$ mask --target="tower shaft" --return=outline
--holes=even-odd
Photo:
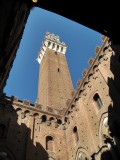
[[[40,64],[39,80],[38,87],[38,98],[37,103],[42,104],[43,107],[51,107],[54,109],[60,109],[66,108],[66,102],[68,98],[71,98],[71,93],[73,89],[73,87],[69,71],[68,66],[66,60],[65,54],[66,50],[66,46],[63,42],[61,43],[58,36],[56,36],[53,34],[51,34],[47,33],[43,42],[43,44],[37,59]]]

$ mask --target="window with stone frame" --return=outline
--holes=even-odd
[[[79,137],[77,127],[76,125],[73,129],[74,137],[76,144],[79,140]]]
[[[46,150],[51,151],[53,151],[53,137],[51,136],[47,136],[46,139]]]
[[[98,109],[100,109],[104,106],[103,105],[102,101],[98,93],[96,93],[93,97],[93,99]]]

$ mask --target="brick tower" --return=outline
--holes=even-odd
[[[54,109],[61,109],[66,108],[66,103],[67,99],[71,98],[71,93],[73,89],[73,87],[66,59],[65,55],[67,46],[62,42],[60,42],[60,40],[59,36],[57,36],[48,32],[47,32],[44,38],[40,51],[38,55],[37,60],[40,65],[39,79],[38,86],[38,92],[37,103],[41,104],[43,107],[43,108],[47,107],[51,107]]]

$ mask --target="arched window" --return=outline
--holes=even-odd
[[[98,93],[96,93],[93,97],[93,99],[98,109],[101,109],[103,105],[103,104]]]
[[[46,115],[42,115],[41,119],[43,121],[41,122],[46,122],[47,118]]]
[[[3,140],[5,135],[5,125],[1,124],[0,125],[0,140]]]
[[[53,151],[53,137],[49,136],[47,136],[46,139],[46,150]]]
[[[57,123],[60,124],[62,124],[62,120],[61,119],[57,119]]]
[[[79,141],[79,137],[76,125],[73,129],[74,136],[75,140],[75,142],[78,142]]]

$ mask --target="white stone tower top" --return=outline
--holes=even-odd
[[[64,42],[60,42],[60,37],[58,35],[54,35],[53,33],[46,32],[46,34],[42,43],[42,45],[38,54],[37,60],[39,64],[41,63],[42,59],[45,54],[46,50],[49,49],[54,51],[58,53],[59,55],[59,53],[64,54],[66,53],[66,49],[67,47],[65,43]]]

